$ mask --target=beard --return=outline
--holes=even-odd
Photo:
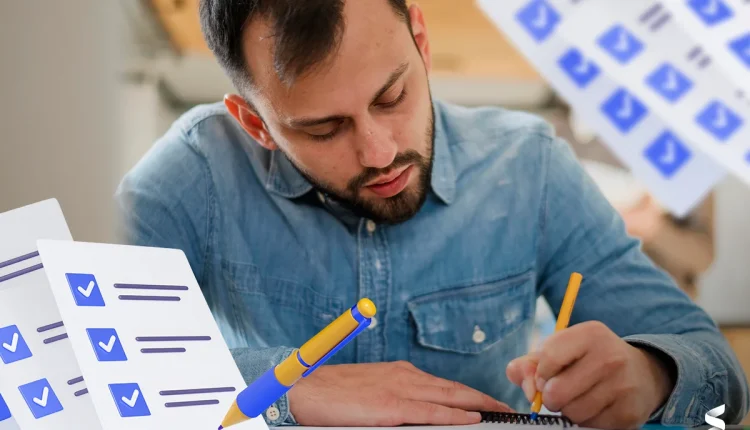
[[[434,117],[434,107],[430,99],[430,118],[425,134],[425,141],[428,155],[423,155],[413,149],[397,154],[392,163],[388,167],[379,169],[373,168],[367,168],[354,178],[350,180],[345,190],[337,190],[324,181],[315,178],[296,165],[292,159],[287,156],[289,160],[305,179],[309,182],[320,192],[357,216],[369,219],[380,224],[396,224],[404,222],[416,215],[426,201],[427,191],[431,181],[434,157],[434,142],[435,138]],[[403,191],[396,195],[388,198],[365,198],[361,196],[361,191],[366,183],[378,177],[389,173],[408,164],[413,164],[417,175],[417,181],[412,187],[407,186]]]

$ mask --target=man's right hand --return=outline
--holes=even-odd
[[[407,361],[394,362],[363,364],[347,364],[322,366],[295,384],[288,393],[291,411],[299,425],[312,426],[397,426],[406,424],[447,425],[474,424],[481,421],[479,411],[512,412],[507,405],[462,384],[433,376],[418,369]]]

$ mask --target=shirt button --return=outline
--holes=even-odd
[[[380,260],[376,260],[375,262],[375,266],[377,270],[380,270],[382,268],[382,264],[381,264]]]
[[[486,340],[486,336],[485,332],[480,329],[479,326],[476,326],[474,332],[472,336],[472,340],[476,343],[478,344],[483,342]]]
[[[376,318],[372,316],[370,324],[368,327],[368,329],[373,329],[377,326],[378,322]]]
[[[267,418],[272,421],[276,420],[280,417],[280,413],[279,409],[275,406],[271,406],[267,409],[266,414]]]
[[[374,233],[376,229],[376,225],[374,221],[370,220],[368,220],[366,224],[366,227],[369,233]]]

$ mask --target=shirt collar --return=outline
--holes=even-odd
[[[433,168],[431,183],[431,190],[446,204],[450,204],[454,201],[456,186],[456,177],[452,158],[448,144],[448,139],[439,103],[435,102],[434,106],[435,120],[435,136]],[[314,187],[299,172],[284,153],[277,150],[271,153],[269,169],[265,187],[268,191],[286,198],[298,198],[311,191]]]

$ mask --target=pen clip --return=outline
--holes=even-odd
[[[351,333],[338,344],[315,364],[302,374],[303,379],[304,378],[325,362],[338,351],[345,346],[355,337],[363,330],[369,326],[371,322],[371,318],[367,318],[362,321],[355,330]]]

